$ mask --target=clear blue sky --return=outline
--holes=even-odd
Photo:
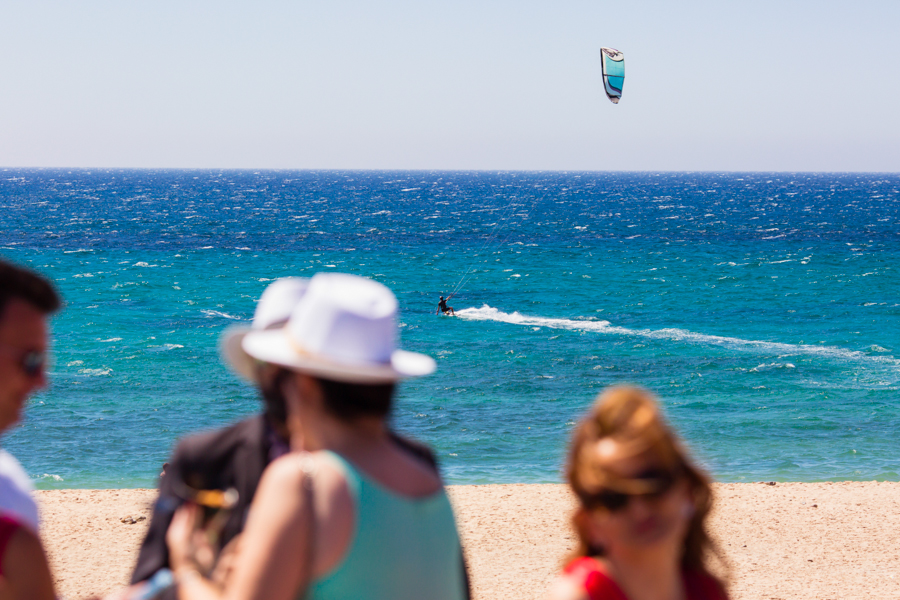
[[[0,9],[0,166],[630,170],[733,170],[900,171],[900,4],[897,0],[705,2],[607,1],[314,1],[8,1]],[[602,93],[599,47],[612,46],[626,53],[626,77],[622,102],[613,106]]]

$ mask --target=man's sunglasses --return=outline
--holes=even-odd
[[[19,349],[11,347],[4,347],[8,354],[13,355],[18,357],[18,365],[24,374],[30,377],[35,377],[42,373],[47,363],[47,356],[46,352],[33,350],[23,352]]]
[[[603,489],[585,498],[584,504],[590,508],[603,508],[611,512],[621,511],[627,507],[633,497],[639,496],[651,501],[660,499],[671,490],[680,478],[681,473],[657,469],[650,469],[629,480],[630,484],[641,490],[629,493],[608,489]]]

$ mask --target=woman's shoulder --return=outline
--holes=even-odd
[[[346,471],[334,457],[333,453],[325,451],[316,452],[293,452],[278,458],[267,467],[265,477],[269,479],[271,484],[281,487],[286,486],[298,489],[304,485],[304,479],[308,477],[313,479],[317,494],[322,491],[330,489],[337,485],[346,486]]]

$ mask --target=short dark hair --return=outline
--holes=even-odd
[[[48,279],[28,269],[0,259],[0,317],[4,313],[7,303],[14,298],[20,299],[30,304],[45,314],[55,313],[61,307],[62,302],[54,287]]]
[[[287,421],[287,405],[282,388],[285,381],[294,374],[290,371],[281,367],[267,380],[259,384],[259,388],[265,404],[265,412],[277,425],[285,425]]]
[[[351,383],[322,379],[317,379],[321,386],[324,398],[324,406],[327,411],[342,421],[351,421],[364,417],[387,417],[392,409],[392,401],[395,388],[395,383],[375,384],[363,384]]]

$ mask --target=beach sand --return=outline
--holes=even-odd
[[[711,530],[731,568],[731,597],[737,599],[785,599],[900,598],[900,483],[837,482],[833,483],[715,484],[717,503],[711,522]],[[450,492],[465,543],[475,596],[479,600],[543,598],[547,585],[575,540],[567,524],[573,501],[563,485],[487,485],[450,487]],[[42,509],[42,536],[49,555],[59,593],[71,600],[106,594],[126,584],[149,519],[154,490],[63,490],[36,492]]]

